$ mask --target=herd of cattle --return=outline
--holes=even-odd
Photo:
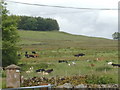
[[[40,69],[35,70],[35,72],[40,73],[44,75],[47,75],[53,71],[53,69],[48,69],[46,70],[42,68]],[[28,74],[32,72],[34,72],[34,70],[33,66],[29,68],[30,69],[25,72],[28,73]]]
[[[32,57],[33,58],[39,57],[39,55],[34,51],[32,51],[32,54],[28,54],[27,50],[25,53],[25,57],[28,58]],[[79,54],[75,54],[74,56],[76,57],[85,56],[85,54],[81,53]],[[21,56],[21,54],[18,54],[18,56]],[[63,60],[63,62],[64,62],[64,61]]]
[[[25,57],[28,58],[32,57],[33,58],[39,57],[39,55],[34,51],[32,51],[32,54],[28,54],[27,50],[25,53]],[[84,53],[81,53],[73,55],[76,57],[81,57],[86,55]],[[68,61],[66,60],[60,60],[57,62],[62,63],[68,63]],[[117,66],[120,67],[120,64],[112,64],[114,63],[110,64],[113,66]],[[21,56],[19,53],[18,56]],[[75,64],[74,62],[73,64]],[[98,58],[97,59],[98,61]],[[93,66],[93,65],[92,64],[92,66]]]
[[[49,69],[45,70],[44,68],[40,68],[40,69],[35,70],[35,72],[40,73],[43,75],[47,75],[54,71],[53,69]],[[67,65],[71,66],[70,63],[67,62],[69,61],[63,60],[59,60],[58,63],[67,63],[69,64]],[[120,64],[113,64],[113,62],[109,62],[107,63],[113,66],[113,67],[116,66],[116,67],[120,67]],[[33,67],[31,68],[27,71],[25,72],[28,73],[33,72]],[[90,64],[91,67],[94,67],[96,65],[94,64]],[[76,63],[72,61],[72,65],[75,65]]]
[[[54,71],[52,70],[54,69],[50,69],[46,70],[42,68],[41,69],[37,69],[36,72],[39,73],[43,73],[41,74],[46,75]],[[39,57],[39,55],[34,51],[32,51],[32,54],[28,54],[27,50],[25,53],[25,57],[28,58],[32,57],[33,58]],[[71,64],[70,65],[69,61],[65,60],[58,60],[58,63],[67,63],[69,66],[77,64],[74,62],[73,60]],[[78,53],[80,54],[75,54],[74,57],[81,57],[86,55],[83,53]],[[120,67],[120,64],[114,64],[111,62],[107,63],[110,64],[113,66],[115,66]],[[96,64],[91,64],[91,67],[94,67],[95,65]],[[26,71],[29,73],[31,71]],[[99,60],[98,57],[97,60]]]
[[[34,51],[32,51],[32,54],[28,54],[28,52],[25,52],[25,57],[30,58],[30,57],[34,58],[40,56]]]

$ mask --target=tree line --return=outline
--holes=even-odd
[[[57,30],[58,31],[59,30],[59,26],[56,20],[55,19],[47,18],[38,17],[26,16],[17,16],[13,15],[12,18],[13,16],[19,19],[18,23],[17,21],[18,25],[18,29],[27,30],[42,31],[50,31]]]

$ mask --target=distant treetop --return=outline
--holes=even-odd
[[[18,23],[18,29],[28,30],[39,31],[50,31],[57,30],[58,31],[59,30],[59,26],[56,20],[55,19],[47,18],[38,17],[24,16],[14,16],[17,17],[20,19]]]
[[[120,33],[118,32],[116,32],[112,34],[113,39],[118,40],[120,40]]]

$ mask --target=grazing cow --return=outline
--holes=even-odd
[[[34,51],[31,52],[34,54],[34,57],[38,57],[39,55]]]
[[[47,73],[51,73],[53,70],[53,69],[49,69],[44,71]]]
[[[30,57],[34,58],[39,56],[40,55],[36,54],[31,55],[33,54],[28,54],[28,52],[25,52],[25,57],[30,58]],[[36,53],[35,51],[34,53]]]
[[[114,63],[110,64],[113,66],[117,66],[120,67],[120,64],[112,64]]]
[[[94,64],[90,64],[91,67],[94,67],[96,65]]]
[[[34,57],[38,57],[39,55],[38,54],[34,54]]]
[[[40,69],[36,70],[36,72],[42,72],[46,70],[44,69]]]
[[[25,57],[29,58],[28,52],[25,52]]]
[[[33,58],[37,56],[31,55],[29,55],[29,57],[33,57]]]
[[[62,63],[64,62],[67,63],[69,62],[65,60],[60,60],[57,62]]]
[[[36,54],[36,52],[34,51],[31,52],[34,54]]]
[[[115,64],[112,62],[108,62],[109,65],[116,66],[120,67],[120,64]]]
[[[84,56],[86,55],[82,53],[74,55],[75,57]]]

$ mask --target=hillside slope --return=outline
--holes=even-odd
[[[91,48],[102,48],[100,47],[104,48],[106,47],[107,48],[113,48],[115,47],[116,49],[117,45],[117,41],[103,38],[91,37],[79,35],[74,35],[62,32],[58,32],[54,31],[50,32],[46,31],[48,32],[38,31],[26,31],[20,30],[22,31],[18,31],[21,38],[20,44],[23,46],[31,46],[32,44],[33,48],[35,46],[39,47],[37,46],[42,47],[49,47],[53,48],[58,47],[56,48],[61,47],[76,47],[80,48],[78,47]]]

